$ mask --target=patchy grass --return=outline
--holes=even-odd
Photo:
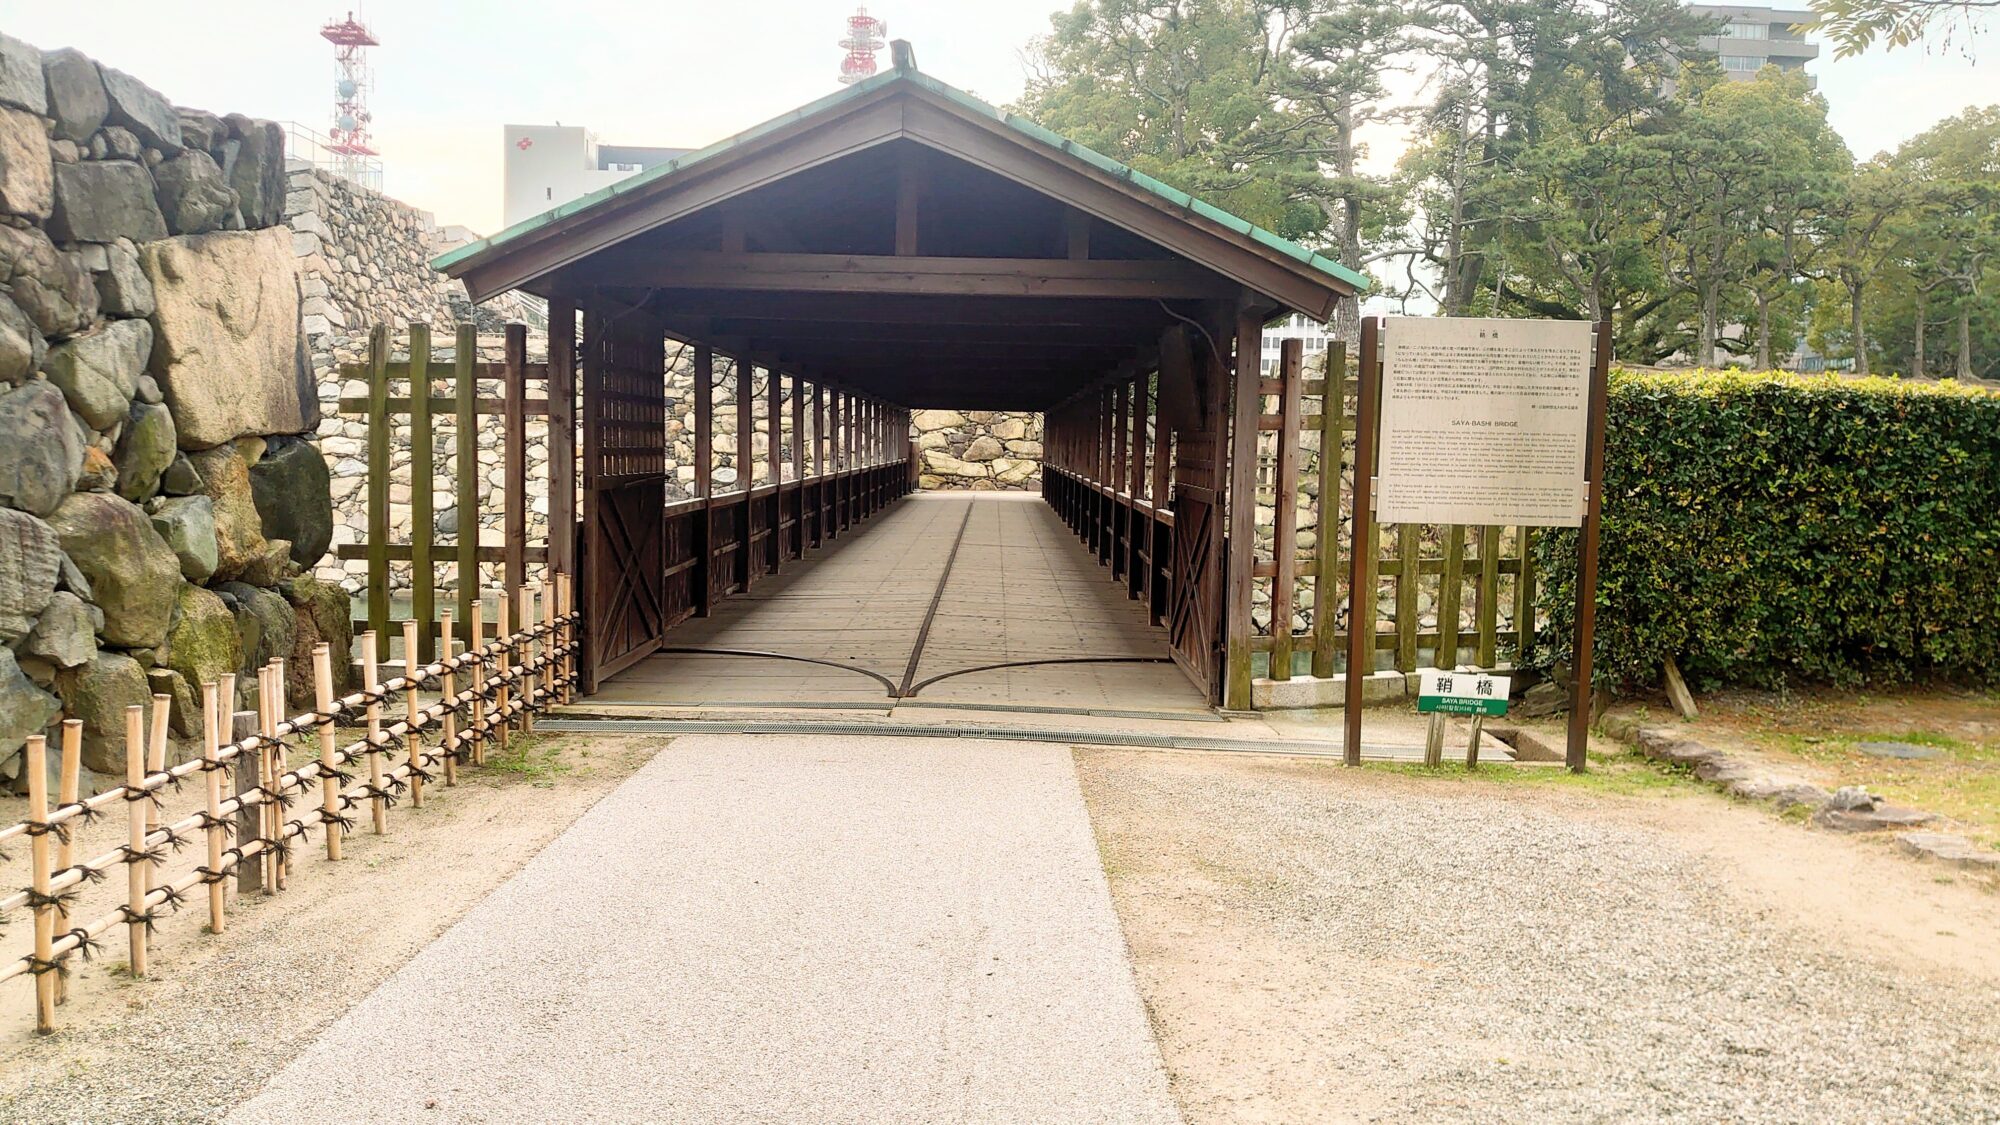
[[[508,746],[503,750],[495,746],[488,751],[483,768],[520,778],[539,788],[553,787],[556,779],[573,771],[576,767],[565,757],[566,743],[561,737],[524,736],[517,733],[511,737]]]
[[[1505,763],[1483,763],[1475,770],[1467,770],[1462,761],[1445,763],[1436,768],[1410,763],[1368,763],[1365,768],[1417,777],[1460,782],[1475,782],[1571,789],[1622,796],[1670,795],[1695,791],[1691,774],[1662,767],[1632,753],[1593,753],[1589,755],[1587,772],[1577,775],[1560,766]]]

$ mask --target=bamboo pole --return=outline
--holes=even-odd
[[[148,777],[159,774],[165,767],[165,757],[171,702],[171,697],[155,693],[152,697],[152,724],[148,734],[146,772]],[[157,832],[160,826],[160,809],[157,803],[148,800],[145,804],[147,837]],[[146,884],[149,895],[155,885],[159,864],[155,861],[147,865]]]
[[[538,698],[536,674],[533,670],[533,662],[536,651],[536,642],[529,634],[536,622],[534,589],[523,584],[514,591],[519,600],[518,629],[522,632],[521,651],[522,664],[528,669],[522,677],[522,709],[520,715],[520,729],[524,735],[532,734],[534,707]]]
[[[218,701],[215,738],[217,742],[234,741],[234,719],[237,708],[236,685],[236,674],[225,672],[219,676],[216,684]],[[235,828],[243,822],[241,810],[226,831],[231,846],[240,846],[242,842]],[[232,770],[232,778],[239,777],[244,766],[244,759],[239,755]],[[225,881],[225,899],[233,893],[236,881]],[[240,877],[243,862],[239,856],[236,867]],[[241,784],[236,784],[235,791],[241,793]]]
[[[133,977],[146,976],[147,946],[143,917],[147,887],[147,864],[141,859],[146,833],[146,800],[128,800],[128,849],[126,860],[128,883],[127,921],[128,929],[128,964]],[[126,708],[125,753],[127,785],[135,794],[142,785],[145,755],[144,708],[136,703]],[[45,787],[45,778],[40,770],[31,771]]]
[[[496,670],[501,679],[494,693],[494,701],[500,720],[496,725],[499,744],[503,751],[507,748],[511,721],[506,715],[510,697],[510,687],[505,677],[510,669],[512,644],[510,626],[512,615],[512,591],[503,584],[496,608],[496,632],[499,643],[495,652]]]
[[[209,927],[212,934],[226,933],[226,893],[222,865],[225,848],[225,823],[221,818],[222,780],[218,762],[220,747],[220,726],[222,710],[218,685],[212,682],[202,685],[202,754],[205,765],[204,774],[208,821],[205,831],[207,850]]]
[[[559,665],[559,701],[564,704],[570,703],[572,698],[571,676],[572,672],[572,653],[570,649],[571,626],[568,620],[570,612],[573,593],[570,575],[565,572],[557,572],[556,581],[558,610],[564,620],[557,633],[557,641],[562,650]],[[798,519],[799,534],[803,537],[804,517],[802,499]],[[801,544],[801,559],[805,548]],[[799,474],[803,480],[803,469]]]
[[[334,680],[330,645],[322,641],[313,648],[315,703],[320,750],[321,805],[327,860],[338,862],[342,857],[343,830],[336,819],[338,815],[340,782],[335,775],[338,752],[335,724],[332,716],[335,706]]]
[[[368,747],[367,753],[370,784],[373,791],[371,798],[372,827],[375,834],[380,835],[386,833],[386,803],[383,793],[384,776],[381,761],[381,706],[376,695],[379,685],[376,635],[371,631],[364,634],[362,649],[363,686],[368,698],[365,708],[365,734]]]
[[[37,964],[35,979],[37,1032],[43,1035],[54,1032],[54,1009],[57,998],[53,951],[56,905],[50,901],[51,865],[48,820],[47,761],[45,737],[37,734],[27,737],[25,748],[29,795],[28,819],[40,829],[31,836],[32,879],[37,904],[34,909],[34,954]]]
[[[80,719],[65,719],[62,725],[59,774],[58,807],[66,807],[78,802],[80,794],[80,761],[83,724]],[[74,846],[73,833],[66,833],[57,839],[55,866],[56,870],[67,870],[74,861]],[[54,929],[65,932],[69,927],[69,909],[59,903],[55,909]],[[67,981],[59,972],[55,977],[56,1002],[61,1003],[66,999]]]
[[[555,622],[557,614],[557,601],[555,595],[555,581],[545,576],[541,586],[542,620],[545,632],[540,645],[544,660],[541,676],[540,699],[546,707],[553,698],[556,688],[556,662],[550,655],[556,651],[555,632]],[[774,525],[772,534],[775,542],[779,533]],[[772,380],[778,376],[773,371]]]
[[[423,740],[418,726],[421,708],[417,686],[420,665],[419,658],[420,624],[414,617],[403,621],[405,698],[406,708],[408,761],[410,770],[409,783],[412,808],[423,807]]]
[[[258,670],[258,732],[260,736],[258,752],[261,764],[261,781],[264,791],[260,796],[260,829],[267,846],[259,860],[264,872],[263,893],[267,896],[277,893],[280,874],[277,862],[277,845],[282,833],[282,825],[279,821],[279,804],[275,798],[279,774],[271,745],[275,738],[276,720],[273,715],[271,681],[271,667],[268,663]]]
[[[473,734],[471,762],[476,765],[484,764],[486,735],[483,725],[486,703],[484,696],[485,672],[485,657],[480,654],[484,646],[484,601],[476,597],[470,605],[468,651],[474,654],[474,662],[470,670],[471,685],[475,692],[471,715],[471,727]]]
[[[457,694],[456,675],[450,663],[454,656],[454,623],[452,611],[447,608],[440,614],[439,645],[439,656],[444,665],[440,678],[440,694],[446,708],[443,714],[440,740],[444,784],[449,787],[457,784],[457,756],[460,746],[460,738],[457,712],[451,708]]]

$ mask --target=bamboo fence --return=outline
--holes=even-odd
[[[431,782],[454,785],[460,765],[482,763],[489,743],[505,745],[510,730],[531,731],[534,714],[568,700],[575,681],[578,616],[569,575],[558,573],[538,586],[517,588],[501,601],[500,636],[479,646],[481,607],[475,602],[462,636],[447,610],[438,621],[436,660],[421,663],[418,620],[404,622],[404,674],[381,680],[376,636],[358,637],[364,689],[335,699],[331,648],[323,642],[312,650],[315,708],[284,719],[284,667],[279,659],[259,670],[254,713],[228,713],[224,704],[237,698],[233,675],[202,685],[200,756],[172,766],[165,764],[168,697],[154,696],[149,738],[145,706],[128,707],[125,732],[127,775],[123,785],[79,799],[82,723],[66,720],[60,734],[56,803],[50,804],[47,740],[33,735],[26,746],[27,817],[0,829],[0,848],[24,836],[30,844],[31,885],[0,897],[0,925],[26,908],[33,916],[33,951],[0,965],[0,982],[32,974],[37,1031],[52,1033],[73,957],[93,958],[113,932],[124,927],[130,973],[146,977],[155,925],[205,888],[207,927],[216,936],[226,932],[231,877],[270,896],[288,887],[303,844],[320,831],[328,861],[337,861],[365,806],[375,834],[387,831],[387,810],[405,799],[420,806]],[[82,861],[75,860],[76,829],[123,804],[127,843]],[[122,864],[127,875],[124,902],[80,924],[70,916],[86,884],[102,883]],[[201,775],[200,810],[166,823],[166,797]],[[205,861],[184,876],[164,877],[167,854],[205,844]],[[341,744],[337,725],[359,719],[363,737]],[[399,702],[404,717],[385,722],[384,707]],[[224,771],[233,774],[233,792],[224,785]]]

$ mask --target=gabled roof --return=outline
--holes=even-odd
[[[994,122],[1019,142],[1100,179],[1197,229],[1274,263],[1323,294],[1323,299],[1308,301],[1275,293],[1281,303],[1321,318],[1330,314],[1333,299],[1368,289],[1366,276],[1013,114],[1001,110],[904,64],[721,141],[671,160],[436,257],[432,266],[459,278],[477,272],[481,284],[471,286],[476,300],[534,281],[555,269],[546,246],[576,235],[579,256],[604,248],[629,233],[593,243],[587,234],[598,218],[621,212],[639,200],[673,191],[675,184],[703,174],[733,155],[744,155],[809,131],[818,120],[836,119],[866,103],[902,94],[919,96],[961,120]],[[1260,291],[1269,290],[1244,277],[1210,247],[1193,240],[1183,245],[1164,243],[1168,249]],[[1034,188],[1060,198],[1063,193],[1039,182]],[[517,270],[502,265],[519,254],[524,258]],[[529,247],[545,249],[527,256]],[[1119,219],[1100,214],[1115,225]]]

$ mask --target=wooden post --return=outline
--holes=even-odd
[[[504,410],[505,414],[504,455],[504,519],[505,585],[511,589],[525,581],[526,515],[527,506],[525,369],[526,363],[526,326],[520,322],[505,325]]]
[[[140,857],[145,848],[147,801],[128,799],[128,850],[126,860],[128,883],[127,910],[128,945],[128,965],[133,977],[145,977],[147,970],[147,940],[144,919],[149,863]],[[134,704],[126,708],[125,748],[127,788],[135,794],[143,784],[145,754],[144,707]],[[31,784],[42,786],[46,803],[46,762],[31,771]]]
[[[481,596],[481,568],[478,556],[481,524],[479,491],[480,477],[478,391],[476,375],[477,351],[476,326],[469,322],[458,325],[455,346],[455,417],[457,460],[457,515],[456,576],[458,583],[458,600],[462,615],[469,616],[469,606]],[[371,627],[386,628],[386,617],[382,623],[371,622]],[[552,475],[554,463],[552,435],[551,454]],[[553,516],[554,500],[552,495],[551,510]]]
[[[1439,768],[1441,764],[1442,751],[1445,733],[1445,715],[1441,712],[1433,712],[1429,718],[1424,755],[1424,765],[1429,768]]]
[[[694,495],[707,501],[713,494],[714,452],[714,372],[713,353],[707,345],[696,345],[694,352],[695,475]],[[701,618],[711,614],[715,578],[713,563],[715,514],[711,503],[703,503],[696,519],[693,552],[695,563],[691,577],[694,617]]]
[[[268,845],[260,860],[264,870],[262,888],[265,895],[274,895],[281,887],[282,876],[277,846],[283,837],[282,808],[275,798],[281,770],[274,743],[277,718],[271,664],[258,669],[258,721],[260,773],[265,791],[260,798],[260,833]]]
[[[1501,526],[1483,526],[1480,530],[1480,573],[1477,612],[1477,649],[1476,662],[1481,669],[1492,669],[1497,663],[1497,616],[1499,597],[1499,571]]]
[[[523,707],[520,714],[520,728],[523,734],[532,734],[534,711],[538,696],[536,674],[533,666],[538,644],[530,634],[536,620],[533,588],[523,586],[516,590],[519,608],[516,628],[521,632],[521,660],[524,670],[520,680]]]
[[[1296,588],[1297,523],[1301,446],[1300,434],[1303,385],[1303,340],[1293,337],[1281,342],[1278,372],[1281,382],[1275,489],[1273,558],[1275,563],[1271,592],[1271,649],[1267,674],[1271,680],[1289,680],[1292,674],[1293,644],[1292,621]]]
[[[1462,594],[1464,553],[1464,527],[1450,524],[1443,529],[1445,540],[1443,567],[1436,604],[1438,639],[1433,656],[1432,666],[1443,669],[1457,668],[1460,643],[1460,606]]]
[[[751,496],[754,483],[755,460],[752,453],[755,438],[753,385],[754,367],[745,357],[738,356],[734,362],[736,425],[735,431],[737,482],[743,496],[736,506],[740,508],[735,557],[735,577],[741,591],[747,594],[755,578],[751,555],[754,518]]]
[[[565,620],[561,628],[559,638],[563,648],[561,663],[561,702],[568,705],[573,695],[573,644],[575,629],[570,617],[574,610],[573,600],[574,594],[572,577],[566,572],[558,572],[558,607]]]
[[[1595,354],[1590,377],[1586,457],[1585,512],[1581,527],[1576,603],[1576,635],[1572,654],[1573,682],[1567,734],[1566,765],[1573,772],[1584,772],[1587,767],[1588,734],[1592,719],[1592,670],[1599,555],[1599,535],[1606,438],[1608,376],[1612,347],[1610,323],[1607,319],[1597,325]],[[1531,627],[1525,619],[1519,623],[1526,634]]]
[[[539,697],[542,706],[547,708],[555,699],[557,679],[556,658],[554,654],[558,651],[555,626],[557,615],[556,584],[553,578],[545,578],[540,587],[541,621],[545,631],[538,648],[544,660],[540,674],[541,685]],[[773,537],[777,534],[774,526]]]
[[[226,845],[224,824],[221,818],[222,783],[219,755],[221,740],[221,722],[224,709],[217,683],[211,682],[203,685],[202,750],[208,822],[205,830],[208,874],[206,882],[210,933],[219,935],[226,932],[226,889],[222,865]]]
[[[1235,367],[1228,449],[1227,499],[1229,529],[1225,623],[1226,646],[1224,708],[1247,711],[1251,705],[1251,616],[1255,534],[1255,497],[1259,425],[1261,364],[1262,317],[1245,309],[1237,313],[1235,325]],[[1221,459],[1223,426],[1218,418],[1216,457]]]
[[[368,700],[365,706],[365,735],[368,748],[366,753],[370,780],[372,828],[376,835],[386,833],[386,800],[382,794],[384,775],[381,759],[383,750],[380,744],[382,708],[377,694],[380,687],[376,637],[372,632],[363,637],[362,655],[363,688]]]
[[[64,808],[78,801],[80,796],[80,762],[83,725],[81,720],[72,718],[62,721],[57,808]],[[67,871],[75,860],[73,832],[57,837],[54,870]],[[70,914],[68,907],[59,903],[55,907],[54,929],[59,932],[68,931]],[[67,986],[65,978],[58,972],[55,983],[56,1004],[66,1000]]]
[[[784,556],[782,530],[784,510],[783,467],[783,429],[782,377],[777,368],[767,368],[767,430],[766,443],[769,466],[769,483],[773,486],[767,540],[768,569],[770,573],[780,572]]]
[[[37,1032],[44,1035],[53,1033],[58,978],[53,953],[56,907],[50,899],[52,878],[47,777],[46,738],[36,733],[26,739],[24,763],[28,776],[28,819],[36,828],[31,837],[31,879],[36,902],[33,912],[36,1012]]]
[[[499,720],[496,724],[499,744],[503,750],[507,747],[512,719],[507,715],[511,690],[507,675],[511,668],[513,596],[513,588],[502,589],[496,608],[496,628],[498,643],[495,654],[496,665],[495,670],[499,682],[494,690],[494,704]]]
[[[473,739],[471,760],[474,765],[483,765],[485,758],[484,749],[488,735],[483,725],[486,714],[486,701],[484,697],[486,658],[480,654],[485,644],[483,621],[484,601],[474,601],[468,623],[469,640],[468,651],[475,654],[475,660],[471,667],[470,680],[474,693],[471,714],[471,726]]]
[[[393,472],[390,448],[393,428],[388,411],[390,337],[388,326],[379,323],[370,332],[368,439],[368,574],[367,612],[371,633],[385,630],[389,609],[389,490]],[[386,658],[386,647],[377,656]],[[385,634],[378,642],[386,646]]]
[[[152,697],[152,723],[148,733],[146,767],[146,774],[149,779],[165,769],[165,757],[171,702],[171,696],[155,693]],[[143,802],[146,812],[146,832],[148,838],[160,828],[160,807],[154,801]],[[156,861],[146,864],[146,889],[149,895],[155,886],[159,865]]]
[[[340,783],[334,775],[338,762],[337,739],[333,714],[335,703],[333,670],[330,644],[323,642],[314,646],[312,652],[315,693],[316,726],[320,747],[321,808],[326,852],[329,862],[342,859],[342,829],[334,818],[338,815]]]
[[[807,473],[805,455],[805,396],[808,386],[801,376],[792,375],[790,448],[794,485],[791,503],[794,525],[791,547],[794,557],[803,559],[806,547],[804,488]]]
[[[547,363],[549,531],[547,567],[554,571],[573,574],[575,566],[576,503],[576,362],[576,309],[572,301],[552,297],[548,303]]]
[[[457,756],[460,750],[460,737],[456,711],[450,708],[457,694],[455,671],[450,663],[455,655],[453,614],[448,609],[440,616],[440,659],[444,666],[440,675],[440,695],[446,706],[441,721],[440,745],[445,786],[455,786],[457,779]]]
[[[418,726],[421,709],[418,690],[420,662],[418,656],[420,635],[422,630],[418,621],[413,618],[403,622],[405,699],[405,719],[408,729],[406,741],[410,774],[409,780],[411,807],[422,808],[424,801],[423,762],[424,752],[422,735]]]
[[[437,479],[435,459],[436,438],[430,415],[431,380],[428,372],[431,348],[430,328],[426,323],[412,322],[408,329],[410,336],[410,473],[412,614],[420,621],[434,620],[436,576],[433,561],[433,541],[436,525],[433,509],[433,495]]]
[[[1473,771],[1477,768],[1482,739],[1484,714],[1475,714],[1471,720],[1469,737],[1466,755],[1466,768]]]
[[[1345,414],[1345,343],[1333,341],[1326,356],[1325,380],[1321,404],[1319,454],[1319,502],[1313,598],[1313,645],[1311,675],[1323,679],[1333,676],[1336,628],[1336,576],[1338,568],[1338,540]]]
[[[1379,356],[1381,320],[1371,317],[1362,321],[1359,362],[1356,437],[1350,521],[1350,564],[1348,594],[1348,650],[1345,677],[1345,732],[1344,763],[1349,766],[1361,765],[1363,688],[1374,664],[1374,591],[1372,559],[1374,554],[1373,481],[1379,420]]]

